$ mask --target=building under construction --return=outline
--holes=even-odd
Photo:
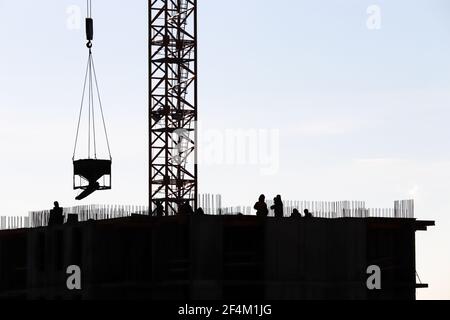
[[[151,299],[155,300],[226,299],[416,299],[416,288],[427,287],[417,282],[415,258],[415,233],[435,223],[408,218],[322,218],[302,219],[246,216],[241,215],[150,217],[142,214],[121,218],[69,223],[59,226],[9,230],[0,231],[0,298],[7,299]],[[81,290],[69,290],[66,284],[67,266],[78,265],[81,270]],[[375,264],[381,268],[381,290],[369,290],[366,283],[368,277],[367,267]]]

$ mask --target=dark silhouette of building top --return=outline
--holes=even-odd
[[[435,222],[411,219],[359,218],[333,219],[284,219],[234,216],[180,215],[167,217],[135,216],[124,218],[73,223],[50,227],[0,231],[0,298],[33,299],[158,299],[182,300],[193,299],[277,299],[415,299],[416,289],[427,285],[416,283],[415,264],[415,230],[424,230]],[[372,265],[378,265],[383,273],[383,290],[370,291],[366,285],[366,269]],[[79,291],[66,290],[67,266],[78,265],[83,275],[83,289]]]

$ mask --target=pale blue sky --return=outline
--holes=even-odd
[[[200,118],[205,129],[279,129],[281,140],[279,148],[280,170],[274,175],[261,175],[259,166],[204,164],[200,169],[201,192],[222,193],[228,205],[250,204],[263,191],[269,196],[280,193],[286,198],[304,200],[366,200],[370,207],[389,207],[397,199],[415,198],[418,218],[436,220],[438,226],[418,235],[417,248],[417,272],[431,288],[419,290],[419,298],[450,298],[450,198],[450,151],[448,139],[450,135],[450,2],[446,0],[398,0],[394,1],[338,0],[305,1],[295,0],[251,0],[199,1]],[[85,6],[85,0],[0,0],[0,191],[2,202],[1,215],[26,214],[28,210],[46,208],[57,198],[65,206],[73,205],[71,157],[86,57],[83,23],[78,31],[67,27],[67,8],[74,5]],[[147,198],[147,1],[94,0],[96,65],[101,87],[114,161],[114,190],[96,194],[84,203],[146,204]],[[381,30],[370,30],[366,27],[367,9],[371,4],[381,7]]]

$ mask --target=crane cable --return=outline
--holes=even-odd
[[[87,18],[92,18],[92,0],[87,0],[87,7],[86,5],[87,11]]]
[[[87,0],[86,36],[88,41],[86,45],[89,50],[89,54],[84,81],[79,115],[73,156],[73,160],[75,160],[76,151],[77,147],[82,114],[84,103],[85,103],[86,87],[88,87],[88,141],[88,157],[90,160],[91,144],[91,114],[92,116],[92,129],[94,158],[97,159],[96,144],[95,123],[94,100],[94,92],[97,93],[98,103],[100,108],[103,126],[110,160],[112,160],[109,141],[100,94],[96,72],[92,52],[93,28],[92,9],[92,0]],[[94,91],[94,86],[96,90]]]

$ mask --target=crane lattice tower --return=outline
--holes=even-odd
[[[150,184],[150,211],[159,201],[164,208],[164,215],[171,215],[177,212],[180,205],[188,201],[191,206],[197,207],[198,182],[197,175],[197,61],[197,0],[149,0],[149,28],[150,80],[149,119],[150,151],[149,155],[150,163],[149,174]]]

